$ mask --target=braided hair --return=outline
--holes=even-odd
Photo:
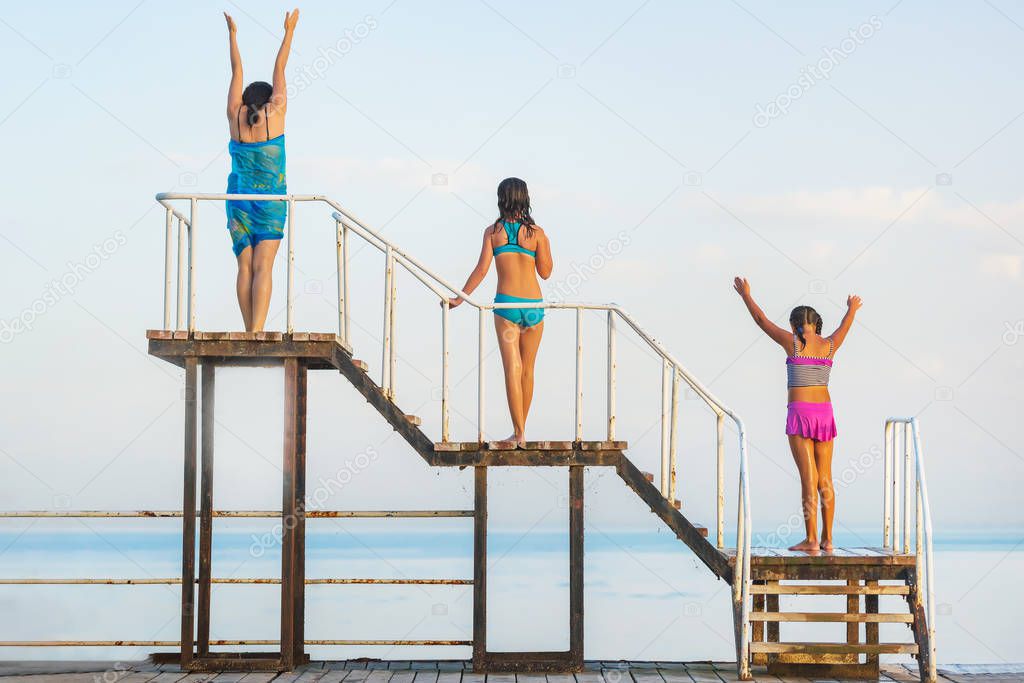
[[[806,347],[806,342],[803,332],[805,325],[814,325],[816,333],[820,335],[822,330],[822,318],[815,309],[809,306],[797,306],[792,311],[789,320],[790,323],[796,330],[797,335],[802,345]]]

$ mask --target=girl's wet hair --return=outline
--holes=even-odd
[[[530,199],[526,182],[518,178],[510,177],[500,182],[497,189],[498,206],[500,215],[496,225],[502,221],[518,221],[526,228],[528,236],[532,236],[535,224],[531,214]]]
[[[246,119],[250,127],[255,125],[258,120],[259,111],[270,101],[273,93],[273,86],[267,82],[259,81],[254,81],[247,86],[243,92],[242,97],[242,103],[247,109]]]
[[[797,306],[792,310],[789,321],[791,325],[795,328],[797,335],[802,345],[807,345],[803,333],[804,326],[809,324],[814,325],[816,333],[820,335],[822,330],[822,319],[816,310],[809,306]]]

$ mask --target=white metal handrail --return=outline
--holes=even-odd
[[[616,440],[616,351],[617,321],[623,322],[662,360],[660,493],[671,501],[676,497],[676,483],[680,379],[690,387],[716,415],[716,547],[724,549],[724,420],[727,415],[735,425],[739,443],[739,467],[737,513],[737,548],[733,587],[734,610],[741,616],[737,652],[741,675],[749,675],[750,554],[751,524],[746,430],[742,419],[720,401],[653,337],[618,305],[571,302],[511,303],[481,303],[434,272],[370,227],[333,199],[320,195],[276,195],[209,193],[159,193],[155,198],[166,209],[165,234],[164,329],[171,329],[173,240],[172,229],[176,220],[178,231],[177,279],[177,315],[174,329],[196,331],[196,305],[195,232],[200,201],[283,201],[288,203],[287,246],[287,332],[293,332],[295,247],[294,204],[300,202],[320,202],[333,209],[337,255],[338,301],[338,334],[342,341],[348,344],[350,295],[348,272],[350,234],[354,234],[382,252],[385,258],[381,386],[388,398],[395,398],[397,291],[395,266],[400,266],[441,300],[442,358],[441,440],[449,441],[449,297],[456,296],[478,311],[477,441],[485,441],[484,380],[486,313],[495,309],[520,308],[568,309],[576,312],[576,362],[574,439],[583,440],[583,386],[582,381],[583,311],[605,311],[607,315],[607,440]],[[175,210],[171,201],[189,201],[188,217]]]
[[[917,601],[923,596],[928,631],[930,676],[933,681],[936,675],[935,610],[932,518],[928,494],[918,418],[889,417],[885,423],[885,441],[883,471],[883,547],[895,552],[911,553],[910,526],[913,517],[915,530],[913,546],[916,560]],[[899,457],[901,444],[903,458]],[[902,526],[900,523],[902,506]]]

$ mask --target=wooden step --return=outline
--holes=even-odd
[[[801,642],[785,643],[763,642],[750,642],[750,653],[780,654],[793,653],[816,655],[827,654],[917,654],[918,648],[917,644],[902,643],[857,644],[849,643],[813,643]]]
[[[653,473],[642,471],[644,472],[641,472],[643,476],[648,482],[652,482],[653,484],[654,479],[654,475]]]
[[[914,623],[912,614],[888,613],[846,613],[824,612],[751,612],[750,621],[769,622],[845,622],[868,623]]]
[[[773,583],[775,584],[753,584],[749,590],[753,594],[786,595],[804,594],[811,595],[909,595],[909,587],[905,585],[871,585],[861,586],[839,585],[802,585]]]
[[[672,503],[673,507],[677,510],[681,510],[681,501],[677,499],[676,499],[672,501]]]
[[[357,359],[351,359],[351,363],[355,366],[360,370],[367,373],[369,367],[367,362]]]
[[[422,425],[422,418],[414,415],[406,414],[405,419],[411,424],[418,427]]]

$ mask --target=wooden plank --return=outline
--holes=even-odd
[[[605,450],[616,450],[625,451],[628,447],[628,443],[625,441],[582,441],[578,443],[578,447],[582,450],[594,450],[598,451]]]
[[[776,581],[761,585],[752,585],[751,590],[752,594],[762,593],[772,595],[798,594],[817,595],[845,595],[851,593],[870,595],[906,595],[910,592],[906,586],[880,585],[874,580],[870,586],[859,586],[853,587],[845,585],[813,585],[781,584]]]
[[[784,653],[819,654],[916,654],[918,650],[917,644],[899,643],[866,644],[789,642],[791,643],[751,643],[751,651],[779,654]]]
[[[617,466],[622,457],[622,451],[585,451],[577,449],[553,450],[530,449],[521,447],[504,450],[491,450],[478,443],[474,443],[475,450],[457,449],[447,445],[441,450],[432,450],[432,456],[428,462],[436,466],[459,467],[493,466],[512,467],[570,467],[575,465],[594,466]]]
[[[779,612],[753,611],[750,616],[751,621],[763,622],[807,622],[838,623],[867,623],[876,625],[880,623],[912,623],[913,619],[911,614],[886,613],[878,614],[831,612]],[[876,600],[878,596],[870,596]]]
[[[583,664],[584,640],[584,488],[584,467],[575,465],[569,469],[569,556],[570,648],[573,668],[581,669]]]
[[[429,670],[421,670],[416,672],[414,680],[414,683],[437,683],[439,674],[436,668]]]
[[[474,569],[473,600],[473,670],[477,672],[485,672],[487,651],[486,638],[487,555],[487,468],[478,467],[474,469],[474,553],[473,557]]]
[[[201,373],[201,453],[199,540],[198,601],[197,626],[197,652],[200,657],[209,655],[211,598],[212,556],[214,449],[215,413],[215,376],[216,368],[213,363],[203,362]]]
[[[194,646],[194,619],[195,597],[194,591],[195,569],[196,500],[197,402],[197,371],[198,363],[196,357],[187,357],[185,362],[184,474],[183,485],[182,554],[181,617],[180,642],[181,660],[181,668],[187,670],[192,663]]]
[[[149,339],[168,340],[173,339],[173,331],[169,330],[153,330],[151,329],[146,331],[146,338]]]

